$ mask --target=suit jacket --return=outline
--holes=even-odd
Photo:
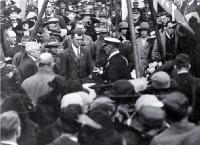
[[[184,15],[186,15],[192,12],[198,12],[199,16],[200,15],[199,6],[197,6],[197,4],[196,0],[194,0],[194,2],[187,8],[186,9],[187,5],[187,4],[186,0],[184,2],[183,0],[181,7],[180,8],[180,12]],[[186,14],[185,12],[186,10]]]
[[[166,33],[165,31],[161,31],[160,29],[160,34],[162,46],[163,46],[164,56],[166,56],[166,48],[167,50],[166,45],[166,36],[167,38]],[[160,55],[160,49],[159,51],[157,40],[155,40],[152,52],[152,56],[153,56],[157,53],[158,54],[159,53]],[[175,48],[174,52],[177,52],[178,40],[178,36],[176,30],[174,35],[175,39]]]
[[[189,101],[189,102],[191,106],[194,97],[193,94],[194,96],[193,92],[193,88],[194,86],[197,87],[199,80],[191,75],[190,73],[179,73],[181,74],[177,74],[177,75],[174,79],[178,84],[180,88],[180,91],[185,94]]]
[[[15,54],[21,50],[19,46],[20,45],[15,44],[15,46],[14,44],[12,48],[9,42],[6,42],[5,44],[5,48],[4,51],[5,49],[4,53],[6,57],[8,57],[13,58]]]
[[[139,37],[136,41],[137,47],[139,54],[140,71],[140,72],[143,76],[144,74],[144,67],[145,69],[150,61],[150,59],[149,54],[151,49],[151,45],[150,43],[146,41],[144,46],[142,43],[141,37],[140,39]]]
[[[109,59],[107,64],[104,69],[103,78],[105,80],[113,82],[117,80],[124,79],[130,79],[131,77],[128,66],[128,63],[126,59],[119,53],[116,54]]]
[[[186,137],[190,134],[193,129],[197,127],[194,124],[187,122],[184,123],[176,123],[171,125],[170,128],[167,129],[161,133],[159,135],[155,136],[150,145],[182,145],[182,142],[185,138]]]
[[[55,75],[53,71],[50,67],[46,66],[42,66],[44,67],[39,67],[38,72],[34,75],[30,77],[23,81],[22,86],[32,101],[36,104],[37,104],[39,98],[45,95],[51,91],[52,91],[52,89],[48,84],[48,82],[52,81],[54,79]]]
[[[192,131],[190,135],[186,136],[188,137],[186,138],[185,139],[182,143],[182,145],[200,145],[200,137],[199,139],[200,131],[200,127],[199,126],[197,127]]]
[[[27,55],[26,55],[24,59],[20,64],[18,70],[18,78],[19,82],[22,82],[27,78],[33,75],[37,72],[38,68],[36,62],[31,58]]]
[[[92,73],[92,61],[90,51],[86,49],[83,47],[80,48],[80,57],[78,58],[75,53],[71,45],[68,49],[64,50],[63,55],[63,57],[61,57],[60,69],[60,75],[65,76],[67,80],[68,79],[83,79],[85,78]]]

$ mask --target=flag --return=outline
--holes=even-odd
[[[154,8],[157,4],[158,2],[163,8],[163,9],[171,15],[172,15],[175,20],[186,28],[194,34],[194,32],[190,26],[189,25],[187,21],[184,16],[184,14],[183,16],[177,7],[172,1],[166,0],[153,0],[154,4]]]

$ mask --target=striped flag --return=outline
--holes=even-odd
[[[184,14],[183,16],[177,7],[172,1],[166,0],[153,0],[154,4],[154,8],[157,4],[158,3],[162,6],[165,11],[172,15],[173,18],[179,23],[189,30],[194,34],[194,32],[190,26],[189,26],[187,21],[184,16]]]

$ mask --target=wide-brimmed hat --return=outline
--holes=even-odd
[[[16,26],[16,30],[22,30],[23,29],[23,25],[27,23],[29,26],[29,28],[33,27],[35,23],[32,21],[25,19],[24,19]]]
[[[26,17],[27,20],[32,19],[37,19],[37,14],[34,12],[29,12],[27,16]]]
[[[149,24],[146,22],[142,22],[140,25],[139,31],[140,29],[140,31],[143,30],[149,30]]]
[[[85,8],[83,14],[82,12],[81,17],[88,16],[95,17],[95,14],[91,12],[92,10],[93,9]]]
[[[120,44],[121,42],[119,39],[110,37],[105,37],[104,40],[106,43],[111,44]]]
[[[54,24],[59,22],[59,19],[54,17],[52,18],[50,18],[49,21],[48,19],[46,23],[45,21],[43,25],[44,27],[50,24]]]
[[[120,23],[119,24],[119,29],[128,29],[128,23],[124,21]]]
[[[19,14],[21,11],[21,9],[14,5],[11,5],[11,6],[7,8],[4,12],[5,15],[8,16],[11,14],[9,13],[16,12]]]
[[[141,14],[141,9],[139,8],[135,7],[133,8],[132,9],[132,13],[139,14]]]
[[[108,30],[104,28],[95,28],[96,33],[99,34],[103,34],[108,33]]]

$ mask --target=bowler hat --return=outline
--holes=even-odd
[[[7,17],[8,16],[11,14],[9,13],[16,12],[19,14],[21,11],[21,9],[14,5],[12,5],[6,9],[4,13]]]

